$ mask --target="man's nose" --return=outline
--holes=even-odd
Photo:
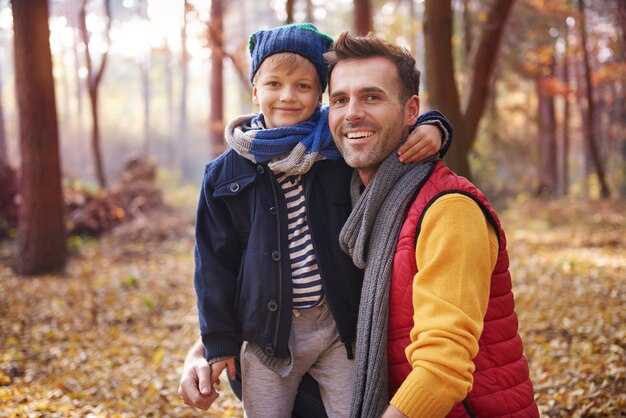
[[[357,121],[363,119],[364,113],[361,104],[356,100],[351,100],[348,104],[347,112],[345,118],[346,120],[351,121]]]

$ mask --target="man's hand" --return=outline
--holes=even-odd
[[[381,418],[408,418],[407,415],[406,415],[392,405],[389,405],[385,412],[383,414]]]
[[[185,404],[191,406],[207,411],[212,404],[219,395],[216,391],[211,383],[211,369],[204,357],[204,349],[201,340],[198,340],[192,347],[187,354],[185,359],[178,392]]]
[[[440,129],[437,125],[429,124],[425,124],[417,126],[409,136],[406,141],[398,150],[399,160],[403,163],[410,163],[419,161],[429,157],[437,153],[441,149],[442,143],[442,133]]]

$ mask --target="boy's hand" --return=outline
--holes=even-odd
[[[222,371],[227,368],[228,375],[231,380],[235,379],[236,375],[235,358],[231,358],[216,362],[210,365],[211,373],[211,384],[212,388],[215,384],[219,384],[219,377]]]
[[[398,150],[399,160],[403,163],[410,163],[422,160],[435,154],[441,149],[442,143],[442,134],[440,129],[437,125],[429,124],[424,124],[417,126],[409,136],[406,141]]]

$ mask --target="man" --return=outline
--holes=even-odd
[[[431,161],[411,166],[400,165],[394,151],[402,143],[419,112],[419,75],[412,57],[403,49],[375,37],[353,37],[344,32],[337,39],[328,59],[330,66],[330,104],[329,125],[335,141],[348,164],[356,169],[352,187],[354,208],[340,235],[341,246],[365,272],[357,329],[355,389],[351,415],[369,417],[402,417],[485,416],[538,417],[538,412],[517,328],[505,240],[497,216],[482,193],[465,179],[457,176],[440,162]]]

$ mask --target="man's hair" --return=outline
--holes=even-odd
[[[332,49],[324,54],[325,61],[329,67],[329,80],[332,76],[332,72],[334,68],[339,62],[362,58],[380,57],[384,57],[392,61],[396,67],[398,74],[400,89],[400,97],[401,103],[405,103],[411,95],[419,95],[420,72],[416,67],[416,62],[408,50],[374,35],[371,33],[365,36],[358,36],[350,35],[348,31],[344,31],[335,40]]]

